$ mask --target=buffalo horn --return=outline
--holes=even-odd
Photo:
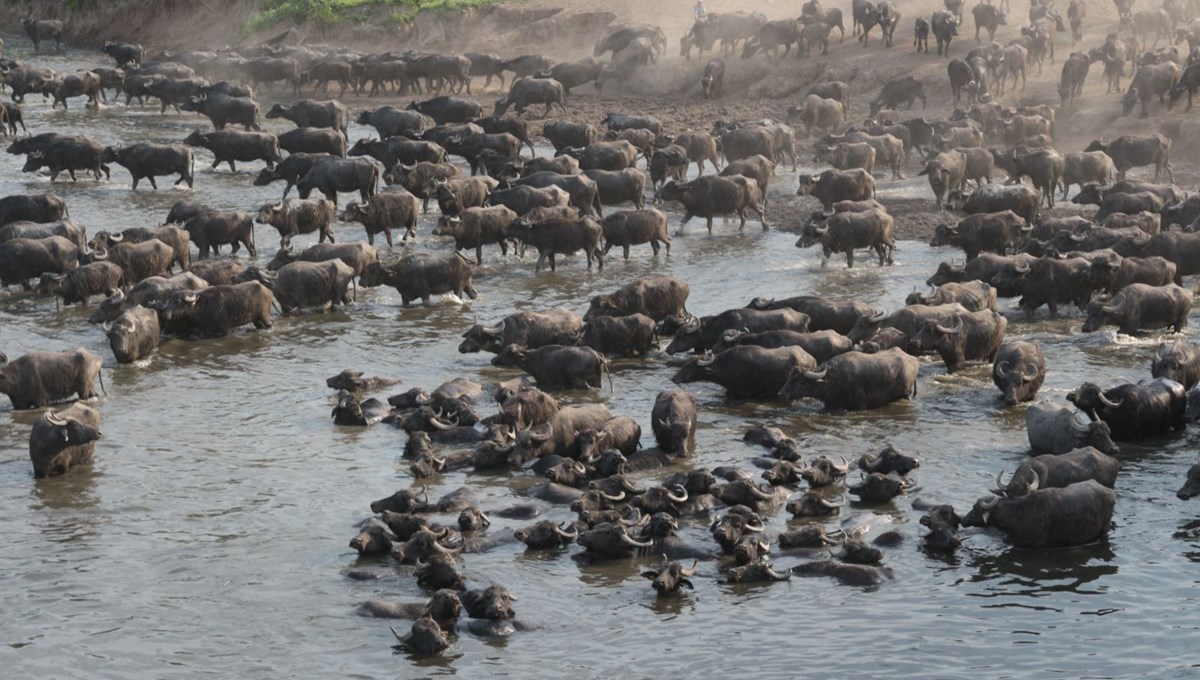
[[[1028,493],[1032,493],[1038,489],[1040,485],[1040,474],[1034,469],[1034,477],[1033,481],[1029,484],[1028,489]]]
[[[627,494],[623,491],[618,494],[610,494],[598,489],[597,492],[604,500],[615,503],[623,501]]]
[[[46,411],[45,416],[46,420],[51,424],[57,426],[65,426],[68,422],[66,418],[64,418],[58,414],[50,411]]]
[[[110,233],[106,234],[107,240],[111,243],[121,243],[124,239],[124,234],[120,233]]]
[[[560,526],[554,526],[554,532],[562,538],[573,541],[578,537],[578,528],[575,524],[570,525],[571,530],[570,532],[566,531],[565,527],[567,523],[565,522]]]
[[[691,577],[695,575],[698,563],[695,559],[691,568],[681,568],[680,572],[683,576],[687,577]]]
[[[98,248],[93,251],[92,256],[94,260],[102,261],[108,259],[108,253],[107,249],[103,248]]]
[[[1030,382],[1036,379],[1040,373],[1040,369],[1035,364],[1029,367],[1031,371],[1023,372],[1022,377],[1026,382]]]
[[[684,503],[688,500],[688,494],[685,488],[682,485],[676,484],[669,487],[665,488],[664,493],[668,499],[675,503],[681,504]],[[677,489],[678,493],[672,493],[670,489]]]
[[[765,500],[769,500],[773,498],[773,494],[768,492],[764,492],[759,486],[755,485],[750,485],[750,490],[753,495],[760,499]]]
[[[1006,488],[1006,487],[1003,481],[1003,476],[1005,472],[1003,469],[997,475],[996,479],[997,489],[1002,489]]]
[[[809,371],[807,370],[803,372],[805,377],[811,380],[818,381],[823,380],[827,373],[827,369],[820,371]]]
[[[621,535],[622,541],[633,547],[642,548],[647,548],[652,547],[653,541],[642,542],[634,539],[622,530]]]
[[[1002,361],[997,364],[995,370],[995,376],[1002,376],[1007,370],[1009,365],[1009,361]]]
[[[1120,406],[1123,400],[1119,401],[1113,401],[1106,396],[1103,392],[1098,392],[1098,397],[1101,402],[1106,406],[1112,408],[1116,408]]]
[[[1021,274],[1027,274],[1030,270],[1030,265],[1026,262],[1021,263],[1013,264],[1014,271]]]
[[[771,566],[766,566],[765,569],[767,574],[774,580],[779,581],[783,580],[787,580],[791,578],[791,573],[783,574],[774,570]]]
[[[882,454],[868,454],[865,458],[865,464],[868,471],[872,471],[878,468],[882,461]]]
[[[956,326],[952,328],[945,327],[939,324],[936,325],[938,331],[947,334],[956,334],[960,333],[963,327],[964,323],[962,318],[958,316],[957,320],[958,322]]]
[[[1106,313],[1119,313],[1124,306],[1126,301],[1126,297],[1124,293],[1117,293],[1109,302],[1110,304],[1103,305],[1102,310]],[[1119,298],[1120,298],[1120,302],[1114,302]]]

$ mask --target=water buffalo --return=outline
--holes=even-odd
[[[458,349],[460,353],[472,353],[482,351],[499,353],[511,344],[528,349],[535,349],[549,345],[571,345],[582,328],[583,322],[577,315],[567,309],[554,309],[547,312],[517,312],[507,315],[495,326],[474,325],[463,334],[464,339]]]
[[[291,199],[275,203],[267,204],[261,207],[255,221],[259,224],[269,224],[279,232],[281,239],[280,248],[285,249],[289,247],[292,238],[298,235],[319,232],[319,243],[324,243],[327,239],[333,243],[332,225],[335,209],[331,202],[323,199]]]
[[[544,262],[548,259],[552,271],[556,270],[556,255],[574,253],[583,249],[590,271],[594,257],[601,272],[604,265],[603,255],[598,245],[603,233],[600,225],[590,218],[584,217],[576,220],[561,218],[550,218],[535,222],[523,217],[515,220],[505,228],[505,236],[533,246],[538,250],[539,256],[534,272],[539,272]]]
[[[1165,378],[1177,382],[1190,389],[1200,381],[1200,347],[1191,343],[1186,343],[1181,340],[1176,340],[1169,342],[1164,342],[1158,348],[1151,366],[1151,373],[1154,378]]]
[[[1030,459],[1021,465],[1006,484],[1002,480],[1003,472],[997,476],[997,487],[1007,498],[1015,498],[1026,495],[1034,488],[1064,488],[1076,483],[1093,480],[1108,488],[1114,488],[1117,475],[1121,466],[1120,461],[1091,447],[1085,447],[1062,454],[1045,454]]]
[[[97,142],[85,137],[62,137],[46,145],[43,150],[29,152],[21,172],[35,172],[43,168],[49,168],[51,182],[56,181],[58,175],[66,171],[73,181],[77,181],[75,170],[89,171],[98,180],[103,172],[106,179],[111,178],[108,169],[100,160],[104,147]]]
[[[260,107],[252,99],[218,94],[211,94],[200,97],[193,97],[179,105],[182,111],[196,112],[209,118],[215,130],[220,131],[230,124],[242,124],[246,131],[260,131]]]
[[[672,316],[680,317],[686,314],[686,303],[690,290],[687,284],[672,277],[663,276],[639,279],[618,289],[610,294],[592,297],[588,311],[583,317],[585,321],[597,316],[625,316],[637,313],[643,314],[657,321],[661,321]]]
[[[753,332],[776,330],[791,330],[799,332],[807,332],[810,319],[807,315],[789,308],[765,310],[734,308],[723,312],[715,316],[702,319],[691,318],[679,326],[672,341],[665,351],[670,354],[691,350],[698,353],[713,349],[727,331],[734,330]]]
[[[543,117],[548,116],[555,105],[565,113],[565,94],[563,84],[551,78],[520,78],[512,83],[507,94],[496,102],[493,114],[497,116],[503,115],[510,107],[515,107],[516,113],[523,114],[528,106],[536,104],[544,105]]]
[[[1032,343],[1016,341],[1000,345],[993,362],[992,377],[995,386],[1000,389],[1004,403],[1009,406],[1028,401],[1033,401],[1045,378],[1045,360],[1040,347]]]
[[[507,238],[504,232],[505,227],[518,217],[516,213],[504,206],[470,207],[453,216],[443,215],[432,232],[433,236],[452,236],[455,240],[455,249],[460,250],[473,248],[476,252],[476,265],[482,262],[482,246],[489,244],[498,244],[503,254],[507,254]]]
[[[275,163],[283,160],[279,153],[279,143],[275,135],[261,132],[246,132],[234,130],[222,130],[206,133],[195,130],[183,142],[189,146],[206,148],[213,154],[214,160],[211,167],[215,169],[220,163],[228,163],[231,171],[236,172],[235,162],[240,161],[244,162],[258,160],[264,161],[268,169],[273,168]]]
[[[104,330],[117,363],[127,364],[146,357],[158,347],[161,333],[157,312],[140,305],[134,305],[127,308],[112,322],[105,322]]]
[[[1174,182],[1172,166],[1169,160],[1171,140],[1160,133],[1144,136],[1123,136],[1107,144],[1100,140],[1094,140],[1083,151],[1103,151],[1111,158],[1116,168],[1118,180],[1124,180],[1126,172],[1130,168],[1149,165],[1155,165],[1155,182],[1164,171],[1169,182]]]
[[[793,370],[810,371],[817,367],[815,359],[800,347],[784,347],[771,349],[747,345],[734,347],[710,358],[697,357],[691,359],[672,378],[672,382],[679,384],[702,381],[714,382],[724,387],[729,398],[740,399],[771,399],[777,397]]]
[[[14,222],[22,221],[40,223],[46,223],[55,222],[63,219],[66,213],[66,206],[63,199],[52,193],[32,195],[13,195],[0,198],[0,225],[8,225]]]
[[[317,262],[334,259],[340,259],[354,270],[356,275],[361,275],[368,265],[378,261],[378,253],[374,247],[363,243],[343,243],[339,244],[329,243],[311,245],[296,253],[291,247],[278,250],[276,256],[267,264],[267,269],[273,271],[289,263],[299,261]]]
[[[283,180],[287,183],[282,199],[286,199],[289,192],[308,172],[318,161],[324,158],[332,158],[327,154],[293,153],[279,163],[273,170],[264,168],[254,180],[254,186],[265,186],[275,181]]]
[[[59,20],[38,20],[31,17],[26,17],[21,20],[22,27],[33,42],[35,53],[40,51],[40,41],[54,39],[56,51],[61,53],[64,28],[63,22]]]
[[[1185,389],[1179,383],[1163,378],[1137,384],[1123,384],[1105,391],[1093,383],[1085,383],[1067,396],[1068,400],[1096,420],[1102,420],[1111,427],[1113,439],[1120,441],[1129,441],[1174,430],[1179,431],[1185,427],[1185,410],[1186,404]]]
[[[361,274],[360,285],[367,287],[390,285],[400,293],[404,307],[412,301],[419,298],[428,306],[433,295],[452,293],[461,299],[464,293],[473,300],[478,296],[471,281],[476,267],[459,254],[435,255],[421,253],[407,256],[395,262],[385,264],[374,262],[367,265]]]
[[[640,210],[626,211],[610,214],[601,224],[605,245],[603,252],[605,256],[614,246],[622,246],[625,260],[629,259],[630,246],[649,243],[656,257],[659,253],[660,243],[665,244],[667,256],[671,252],[671,238],[668,232],[666,215],[657,209]]]
[[[364,225],[367,234],[368,244],[373,246],[375,235],[382,232],[385,236],[389,247],[394,246],[391,231],[393,227],[406,229],[402,242],[411,237],[416,238],[417,208],[417,198],[406,191],[384,191],[372,196],[362,204],[351,202],[339,218],[343,221],[358,222]]]
[[[880,266],[893,263],[892,253],[896,247],[892,234],[894,223],[892,217],[884,211],[873,210],[865,212],[835,212],[824,216],[821,222],[807,224],[795,245],[799,248],[807,248],[819,243],[822,248],[822,269],[826,266],[831,255],[841,252],[846,253],[848,269],[853,267],[855,249],[868,248],[876,252]]]
[[[270,312],[275,297],[267,287],[256,281],[251,281],[239,284],[211,286],[198,291],[177,292],[168,300],[158,306],[160,323],[164,332],[176,335],[203,338],[224,337],[241,325],[252,324],[258,329],[271,328]]]
[[[301,153],[328,154],[332,156],[345,157],[347,153],[345,140],[338,131],[326,128],[298,128],[281,133],[278,137],[278,146],[290,154]]]
[[[910,294],[905,301],[907,305],[920,305],[933,306],[956,303],[960,304],[969,311],[974,312],[986,309],[997,310],[997,290],[986,282],[975,280],[971,280],[963,283],[948,282],[932,288],[929,294],[924,294],[917,292]]]
[[[272,290],[284,315],[296,309],[317,308],[331,308],[339,304],[349,304],[351,300],[349,289],[353,283],[355,271],[339,259],[320,262],[294,262],[279,268],[274,275],[252,266],[243,277],[249,275],[267,284]]]
[[[819,369],[791,370],[779,394],[785,399],[792,401],[802,398],[814,398],[823,402],[826,410],[865,410],[878,408],[898,399],[915,397],[916,383],[919,361],[896,347],[872,355],[853,351],[838,355],[821,365]]]
[[[337,207],[337,192],[358,192],[362,201],[367,202],[375,195],[378,182],[378,167],[367,159],[346,159],[335,157],[319,157],[296,184],[301,199],[308,199],[315,188]]]
[[[139,143],[122,147],[106,147],[99,157],[100,163],[118,163],[130,172],[132,180],[132,188],[135,189],[142,178],[148,179],[153,189],[157,189],[156,176],[179,174],[179,179],[175,182],[176,186],[186,182],[190,189],[194,185],[194,157],[192,151],[187,146],[176,144],[166,144]]]
[[[953,373],[963,368],[968,361],[977,360],[993,361],[1002,342],[1007,328],[1007,319],[996,311],[984,310],[978,312],[957,314],[954,326],[944,325],[936,320],[926,320],[916,335],[910,337],[910,345],[917,353],[937,352],[945,364],[948,372]]]
[[[1174,328],[1174,332],[1179,333],[1187,324],[1187,317],[1193,302],[1193,292],[1175,285],[1155,286],[1135,282],[1122,288],[1108,300],[1096,300],[1089,304],[1088,317],[1083,326],[1083,332],[1092,332],[1105,325],[1116,325],[1121,333],[1132,335],[1143,329],[1154,329],[1165,326]]]
[[[93,459],[95,442],[102,437],[99,412],[80,401],[59,412],[45,412],[34,422],[29,439],[29,452],[35,478],[41,478],[64,474],[74,466],[90,464]]]
[[[1094,480],[1088,480],[1060,488],[1040,488],[1037,481],[1030,485],[1028,494],[1013,498],[995,495],[978,500],[972,510],[963,520],[964,526],[981,526],[999,528],[1016,546],[1041,548],[1087,544],[1106,534],[1110,527],[1115,501],[1115,493]]]
[[[755,180],[740,176],[727,177],[710,175],[700,177],[690,182],[669,182],[664,185],[659,195],[662,200],[679,202],[684,205],[685,213],[681,226],[686,224],[692,217],[699,216],[706,218],[708,233],[712,233],[713,216],[737,214],[740,219],[739,230],[745,227],[746,209],[757,212],[764,230],[769,229],[760,202],[760,192]]]
[[[1119,449],[1113,441],[1110,427],[1103,421],[1089,421],[1067,407],[1040,402],[1029,406],[1026,412],[1026,422],[1027,434],[1032,449],[1036,452],[1060,454],[1079,448],[1093,447],[1109,455],[1118,455]]]
[[[380,139],[411,134],[420,134],[426,127],[426,119],[419,111],[401,110],[391,106],[385,106],[374,109],[369,109],[361,113],[356,120],[357,124],[375,127]]]
[[[118,289],[124,276],[123,270],[115,263],[104,261],[97,261],[72,269],[63,274],[43,273],[36,288],[38,293],[60,296],[64,305],[68,305],[78,302],[86,304],[91,296],[110,294]]]
[[[36,279],[47,273],[63,274],[77,265],[79,249],[74,243],[60,236],[51,236],[37,239],[16,238],[0,243],[0,288],[19,283],[25,290],[31,290],[30,279]]]
[[[76,394],[83,401],[97,396],[92,385],[100,375],[102,360],[98,355],[84,349],[56,352],[31,352],[11,361],[0,352],[0,393],[8,395],[14,409],[43,408],[54,402],[63,401]]]
[[[348,125],[350,118],[349,111],[345,105],[337,101],[321,101],[306,99],[289,105],[281,104],[275,104],[264,117],[269,119],[282,118],[292,121],[297,127],[310,127],[329,128],[340,131],[344,137],[348,137]]]
[[[819,200],[826,211],[831,210],[834,203],[841,201],[863,201],[875,198],[875,185],[874,178],[864,170],[827,170],[817,175],[801,176],[798,195],[810,195]]]

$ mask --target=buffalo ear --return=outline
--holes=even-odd
[[[918,174],[918,176],[923,176],[928,175],[930,169],[926,168],[921,170]]]
[[[659,572],[654,570],[646,570],[641,572],[641,576],[648,579],[653,580],[659,577]]]
[[[686,578],[680,578],[679,582],[681,586],[686,586],[689,590],[694,590],[694,586],[690,580]]]

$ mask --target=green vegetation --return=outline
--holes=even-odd
[[[360,23],[369,21],[389,23],[397,23],[411,19],[417,12],[427,10],[448,10],[466,7],[496,4],[502,0],[262,0],[263,10],[246,25],[246,32],[253,32],[290,19],[299,23],[310,22],[328,25],[347,23]]]

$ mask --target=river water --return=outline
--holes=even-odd
[[[355,583],[343,572],[367,563],[346,546],[372,501],[410,484],[399,430],[339,428],[328,422],[333,395],[323,380],[349,366],[429,389],[459,375],[490,382],[517,375],[490,367],[490,355],[458,355],[459,334],[476,318],[491,322],[516,309],[585,308],[588,298],[644,275],[671,274],[691,284],[690,311],[702,315],[745,304],[751,297],[810,293],[861,300],[892,310],[952,252],[903,241],[894,267],[820,268],[817,253],[794,249],[795,234],[718,223],[711,238],[697,222],[675,240],[671,257],[653,258],[644,246],[626,263],[614,251],[603,272],[585,272],[582,258],[568,258],[556,273],[533,274],[533,259],[502,258],[491,249],[475,279],[479,300],[402,309],[393,289],[360,290],[357,305],[332,313],[280,318],[272,330],[200,342],[168,341],[149,361],[117,367],[100,330],[85,323],[89,311],[11,290],[0,293],[0,348],[14,358],[28,351],[85,347],[105,357],[102,439],[93,465],[50,480],[33,480],[27,454],[27,434],[36,414],[0,405],[0,588],[0,665],[11,678],[328,677],[720,677],[753,671],[764,677],[796,677],[805,666],[839,677],[1193,677],[1200,529],[1194,509],[1173,496],[1195,453],[1192,434],[1124,446],[1114,530],[1106,542],[1073,550],[1014,550],[994,533],[969,530],[954,557],[933,558],[920,551],[914,498],[952,503],[963,513],[1001,469],[1013,470],[1027,455],[1023,408],[1003,409],[984,365],[949,377],[940,363],[923,363],[917,400],[862,414],[827,416],[812,406],[728,403],[715,385],[690,385],[702,405],[695,466],[743,465],[762,452],[739,441],[750,423],[770,422],[804,443],[805,455],[854,456],[887,443],[920,455],[919,488],[881,508],[848,502],[828,527],[869,525],[868,538],[895,528],[907,541],[885,553],[896,580],[868,590],[813,578],[751,588],[718,584],[716,562],[701,563],[695,591],[658,601],[638,570],[653,558],[584,565],[567,554],[528,554],[512,543],[461,560],[471,584],[504,583],[518,598],[517,617],[536,629],[497,641],[462,635],[443,656],[419,660],[395,649],[388,622],[355,616],[354,604],[375,596],[417,601],[426,596],[409,577]],[[241,172],[199,170],[195,190],[130,191],[128,173],[114,166],[113,182],[58,182],[19,173],[22,158],[0,154],[0,194],[56,191],[90,232],[160,223],[173,201],[186,198],[222,208],[251,210],[278,197],[279,187],[253,188],[254,163]],[[1071,309],[1056,322],[1010,314],[1009,335],[1042,344],[1050,367],[1041,398],[1058,401],[1085,379],[1106,385],[1145,378],[1159,336],[1081,335],[1081,315]],[[107,143],[180,140],[203,119],[116,107],[51,113],[39,97],[30,97],[25,113],[32,131],[82,132]],[[649,410],[682,359],[657,355],[613,363],[614,392],[558,394],[565,404],[597,400],[640,421],[651,444]],[[455,473],[439,479],[431,496],[469,484],[487,511],[519,501],[529,478]],[[61,70],[101,62],[97,55],[78,52],[38,60]],[[912,180],[881,183],[881,200],[928,192]],[[423,216],[416,249],[445,250],[430,231],[432,216]],[[272,257],[277,243],[272,229],[258,229],[260,260]],[[342,224],[337,239],[362,239],[361,226]],[[707,541],[702,520],[682,533],[695,541]],[[794,176],[781,173],[775,192],[794,192]],[[776,554],[780,569],[813,556]],[[782,513],[769,520],[772,531],[790,524]],[[495,519],[492,533],[522,524]],[[568,520],[566,508],[551,508],[547,517]],[[668,474],[662,471],[638,477],[646,485]]]

